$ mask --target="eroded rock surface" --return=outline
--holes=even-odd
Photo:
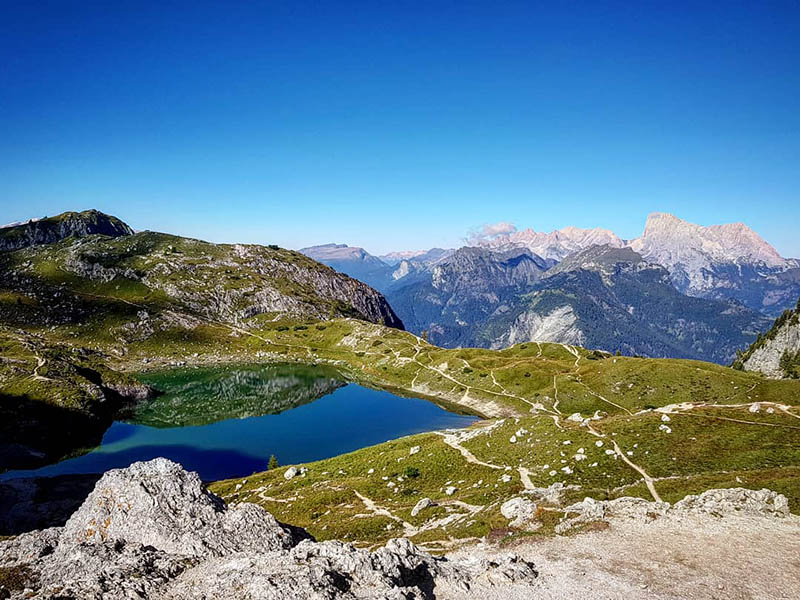
[[[393,539],[375,553],[338,542],[316,543],[305,531],[281,524],[263,508],[246,502],[228,508],[222,500],[205,490],[197,475],[166,459],[156,459],[107,472],[64,527],[31,532],[0,543],[0,565],[11,587],[0,588],[0,597],[23,598],[81,598],[104,599],[137,598],[243,598],[288,599],[433,598],[434,590],[467,590],[482,586],[531,584],[538,575],[531,564],[511,554],[458,562],[432,556],[405,539]]]
[[[588,498],[565,508],[567,518],[556,527],[556,533],[562,533],[578,525],[601,521],[605,521],[615,518],[642,521],[649,521],[662,517],[680,518],[684,516],[695,515],[721,517],[734,515],[743,516],[760,516],[776,518],[788,517],[790,513],[786,497],[768,489],[754,490],[743,488],[730,488],[709,490],[699,495],[690,495],[672,505],[665,502],[652,502],[641,498],[625,497],[607,501],[599,501]]]

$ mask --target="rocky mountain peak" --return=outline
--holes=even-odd
[[[478,241],[480,245],[496,249],[505,249],[515,247],[523,247],[546,259],[561,260],[570,254],[591,246],[604,244],[614,247],[623,247],[625,242],[610,230],[599,228],[585,229],[569,226],[564,228],[547,233],[537,232],[531,228],[506,234],[498,235],[490,239]]]
[[[687,267],[692,267],[696,264],[716,262],[738,262],[763,263],[769,267],[784,266],[787,261],[769,244],[754,231],[743,223],[703,226],[687,222],[667,213],[653,213],[648,216],[643,235],[630,243],[631,247],[646,258],[653,258],[668,267],[681,262]]]
[[[111,237],[118,237],[130,235],[134,233],[133,229],[116,217],[93,209],[80,212],[66,212],[53,217],[46,217],[39,219],[33,219],[23,223],[13,224],[0,228],[0,250],[5,251],[16,250],[30,246],[54,243],[69,237],[83,237],[94,234],[99,234]]]

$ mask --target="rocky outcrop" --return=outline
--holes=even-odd
[[[795,309],[787,311],[776,320],[771,329],[761,336],[734,362],[734,366],[749,371],[758,371],[771,378],[800,377],[800,300]]]
[[[66,212],[54,217],[39,219],[0,228],[0,250],[5,251],[15,250],[30,246],[54,243],[69,237],[83,237],[94,234],[99,234],[112,237],[126,236],[134,233],[130,227],[119,219],[96,210],[88,210],[79,213],[73,212]]]
[[[589,498],[565,508],[566,517],[556,528],[556,533],[563,533],[577,526],[600,521],[607,521],[611,519],[622,519],[642,521],[649,521],[659,518],[680,518],[687,515],[720,517],[733,516],[750,516],[776,518],[788,517],[790,513],[786,497],[768,489],[754,490],[743,488],[710,489],[699,495],[690,495],[672,505],[665,502],[653,502],[641,498],[625,497],[607,501],[599,501]]]
[[[338,542],[315,543],[304,531],[281,524],[259,506],[244,503],[229,507],[203,488],[198,476],[165,459],[158,459],[107,472],[64,527],[28,533],[0,543],[0,564],[7,586],[0,589],[0,598],[172,598],[289,599],[434,598],[434,592],[509,584],[531,585],[537,576],[533,565],[510,554],[457,562],[432,556],[405,539],[394,539],[373,553]]]

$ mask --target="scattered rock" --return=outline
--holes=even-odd
[[[305,467],[293,467],[288,468],[284,473],[284,478],[289,480],[297,476],[304,476],[309,470]]]
[[[524,529],[530,531],[538,529],[542,526],[541,522],[535,520],[537,508],[536,504],[527,498],[515,497],[502,504],[500,510],[502,515],[510,521],[509,526]]]
[[[782,518],[789,515],[789,509],[786,497],[768,489],[756,490],[741,488],[709,490],[699,495],[687,496],[672,506],[665,502],[654,502],[639,498],[625,497],[608,501],[597,501],[589,498],[565,508],[566,518],[556,528],[556,533],[562,533],[577,525],[616,518],[650,521],[654,519],[669,516],[680,517],[686,515],[713,515],[719,517],[738,515]]]
[[[415,517],[423,510],[432,506],[435,506],[435,504],[431,499],[426,497],[418,501],[411,511],[411,516]]]
[[[414,446],[410,448],[409,455],[413,455],[418,453],[420,450],[420,446]]]
[[[453,486],[448,486],[445,490],[445,494],[449,496],[449,495],[453,495],[457,490],[457,488]]]
[[[742,514],[761,515],[773,517],[785,517],[789,515],[789,509],[786,497],[768,489],[754,490],[743,488],[732,488],[728,489],[709,490],[699,495],[690,495],[681,500],[674,505],[673,510],[709,514],[720,516],[732,514]]]

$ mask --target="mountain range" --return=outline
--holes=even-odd
[[[800,293],[800,260],[784,258],[753,230],[741,223],[706,227],[690,223],[663,212],[649,215],[642,237],[626,241],[607,229],[564,228],[546,234],[529,229],[472,239],[462,249],[394,252],[378,258],[361,249],[337,244],[335,261],[326,256],[328,246],[309,247],[300,251],[353,277],[369,277],[365,281],[383,293],[408,329],[418,334],[425,332],[434,343],[447,347],[474,345],[496,347],[532,340],[582,344],[632,354],[688,357],[729,364],[737,349],[748,346],[778,313],[795,303]]]

